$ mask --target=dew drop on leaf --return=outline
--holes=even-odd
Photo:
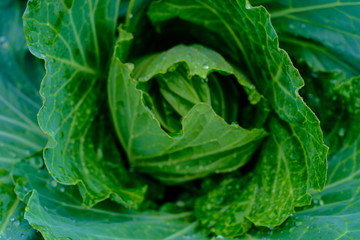
[[[54,180],[51,181],[51,186],[54,187],[58,186],[57,185],[57,182]]]
[[[345,135],[345,129],[344,128],[340,128],[338,132],[338,134],[341,138],[342,137]]]

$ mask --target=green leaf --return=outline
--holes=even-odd
[[[299,72],[294,68],[286,52],[278,48],[278,42],[276,34],[270,23],[269,15],[263,7],[253,8],[245,4],[245,1],[225,1],[221,4],[204,0],[194,2],[190,1],[183,1],[173,0],[168,1],[155,2],[150,6],[149,15],[152,21],[156,24],[176,17],[196,24],[200,24],[204,27],[212,31],[216,30],[215,34],[221,35],[224,39],[228,39],[228,43],[237,47],[233,55],[239,54],[243,56],[247,67],[251,73],[252,80],[260,93],[269,100],[270,105],[273,109],[283,121],[288,122],[290,127],[300,136],[304,144],[309,171],[309,188],[320,189],[324,186],[326,169],[326,157],[327,149],[323,144],[322,135],[318,120],[308,107],[307,107],[297,92],[304,84]],[[244,46],[251,50],[245,50]],[[234,18],[234,14],[238,16]]]
[[[206,0],[188,1],[171,0],[155,2],[150,5],[149,16],[153,23],[158,26],[171,19],[178,18],[182,20],[204,28],[221,37],[226,44],[219,46],[219,52],[232,52],[231,58],[238,67],[245,65],[250,74],[250,79],[259,91],[268,101],[271,108],[277,114],[272,116],[269,125],[271,135],[263,147],[253,176],[245,176],[248,185],[242,189],[241,180],[234,180],[234,184],[229,186],[234,189],[239,185],[238,195],[231,191],[227,194],[221,191],[222,186],[205,196],[199,210],[198,216],[206,216],[202,220],[217,233],[226,236],[235,236],[245,232],[249,227],[248,220],[258,225],[272,227],[280,224],[294,211],[294,207],[309,204],[310,199],[309,195],[310,189],[321,190],[325,184],[326,174],[326,160],[327,148],[324,144],[319,121],[314,114],[304,103],[298,92],[304,83],[299,73],[294,67],[286,52],[279,49],[277,36],[270,22],[270,17],[266,10],[261,7],[253,8],[244,1],[223,1],[219,2]],[[211,208],[214,207],[216,199],[221,197],[233,199],[226,203],[224,209],[217,209],[218,213],[211,212],[207,213],[205,207],[208,200]],[[271,201],[266,204],[265,200]]]
[[[347,77],[355,76],[360,74],[360,29],[360,19],[357,17],[360,10],[360,2],[355,0],[341,1],[328,0],[316,1],[307,1],[275,0],[264,4],[271,14],[271,20],[280,37],[281,46],[294,55],[296,60],[302,60],[308,63],[312,68],[323,71],[336,70],[341,70],[345,72]],[[262,1],[257,1],[257,5],[262,3]]]
[[[184,212],[176,214],[172,214],[163,212],[138,212],[127,210],[120,206],[110,202],[105,202],[94,207],[90,208],[83,205],[79,194],[76,188],[59,184],[51,178],[47,171],[37,169],[26,163],[20,162],[16,166],[13,172],[14,178],[17,184],[16,190],[18,195],[27,201],[27,206],[25,216],[33,227],[42,233],[45,239],[77,239],[102,240],[106,239],[110,240],[117,239],[208,239],[202,232],[197,233],[195,229],[198,223],[192,222],[193,218],[191,212]]]
[[[197,218],[201,221],[203,225],[209,227],[218,234],[231,237],[246,233],[251,227],[251,221],[256,225],[273,227],[278,225],[284,221],[290,214],[294,213],[294,207],[302,206],[310,204],[311,199],[306,184],[308,181],[307,169],[304,155],[303,146],[297,134],[293,131],[282,121],[273,116],[269,122],[270,132],[269,137],[263,145],[258,162],[254,170],[250,173],[244,176],[235,175],[226,177],[222,182],[197,201],[195,209]]]
[[[143,199],[146,188],[130,177],[122,163],[112,132],[107,114],[105,87],[107,62],[114,43],[119,4],[120,0],[94,1],[61,1],[49,0],[43,1],[36,0],[28,2],[28,6],[24,15],[24,27],[30,50],[36,56],[45,60],[47,72],[41,86],[40,92],[44,100],[44,104],[39,114],[39,123],[44,132],[50,137],[44,152],[45,163],[50,172],[57,181],[66,184],[78,184],[85,204],[90,206],[109,197],[127,206],[137,208]]]
[[[136,88],[136,79],[141,83],[149,80],[157,74],[166,73],[168,69],[180,63],[187,64],[190,76],[196,75],[205,79],[210,71],[219,71],[225,74],[235,74],[235,70],[218,54],[199,45],[189,46],[182,45],[173,48],[166,52],[155,55],[145,59],[135,67],[131,64],[125,64],[120,61],[121,56],[115,56],[110,69],[108,89],[110,106],[117,133],[122,144],[127,153],[130,164],[137,169],[150,174],[154,177],[164,181],[173,182],[179,182],[201,177],[216,172],[225,172],[234,170],[245,164],[256,149],[262,138],[266,135],[265,131],[258,129],[247,130],[237,125],[231,126],[218,116],[207,103],[197,103],[182,120],[183,129],[178,136],[170,136],[162,129],[159,122],[144,102],[144,92]],[[115,53],[121,52],[121,50],[130,39],[121,36]],[[238,76],[239,83],[248,84],[250,91],[255,91],[253,86]]]
[[[23,32],[21,17],[25,5],[17,1],[2,1],[0,5],[0,117],[0,239],[37,239],[39,237],[23,217],[25,205],[16,196],[14,190],[14,185],[10,175],[12,166],[21,159],[29,157],[42,149],[46,142],[46,137],[41,131],[37,124],[36,115],[41,105],[41,101],[38,90],[43,73],[41,64],[29,54]]]
[[[360,132],[359,124],[360,118],[360,94],[359,89],[360,77],[349,80],[338,88],[337,90],[342,98],[340,102],[347,112],[341,119],[347,126],[346,130],[342,127],[336,127],[336,131],[341,132],[341,135],[345,137],[341,149],[330,148],[328,178],[327,184],[322,192],[313,194],[313,203],[311,207],[300,209],[286,221],[286,223],[271,230],[262,228],[254,228],[247,237],[249,239],[320,239],[324,238],[333,239],[357,239],[360,233],[359,219],[360,215]],[[347,100],[350,103],[356,103],[353,105],[346,105]],[[357,110],[353,111],[355,104]]]
[[[2,24],[0,28],[0,67],[0,150],[0,163],[5,165],[15,163],[15,161],[29,156],[39,151],[43,148],[46,138],[37,125],[36,115],[41,105],[41,100],[37,90],[43,71],[40,70],[41,65],[28,55],[25,39],[22,31],[21,18],[23,7],[20,3],[14,2],[0,8]]]

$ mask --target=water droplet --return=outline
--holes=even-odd
[[[312,72],[311,75],[313,78],[318,78],[318,73],[316,72]]]
[[[344,128],[340,128],[338,131],[338,135],[341,137],[343,137],[345,134],[345,129]]]
[[[182,201],[177,201],[176,204],[178,207],[184,207],[185,205],[186,204]]]
[[[294,25],[290,24],[289,23],[289,28],[292,29],[294,29]]]
[[[247,9],[251,9],[252,7],[249,1],[246,1],[245,9],[246,8]]]
[[[323,206],[324,205],[324,201],[322,200],[320,200],[319,203],[320,206]]]
[[[210,69],[209,68],[209,67],[210,66],[206,65],[202,67],[206,70]]]
[[[17,221],[13,221],[15,222],[13,223],[15,226],[19,226],[20,225],[20,221],[19,220],[15,220]]]
[[[51,184],[52,187],[55,187],[59,184],[54,180],[52,180],[50,184]]]
[[[133,14],[130,14],[129,17],[130,19],[133,18]]]
[[[3,48],[8,48],[9,46],[8,42],[5,36],[1,36],[0,39],[0,46]]]
[[[235,121],[231,123],[231,126],[238,126],[238,123]]]
[[[15,221],[15,218],[13,216],[10,220],[11,222]]]
[[[304,24],[305,23],[301,24],[301,28],[305,28],[307,26]]]
[[[65,188],[63,186],[61,189],[60,187],[60,192],[65,192]]]
[[[203,78],[200,80],[204,83],[207,83],[208,81],[208,79],[207,78]]]
[[[297,226],[301,226],[303,223],[304,222],[298,221],[294,224]]]

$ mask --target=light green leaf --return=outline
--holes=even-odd
[[[208,239],[203,233],[194,231],[197,225],[193,220],[192,212],[184,212],[176,214],[172,214],[163,212],[138,212],[127,210],[120,206],[110,202],[103,203],[91,208],[87,207],[82,204],[81,198],[76,188],[59,184],[53,180],[46,171],[37,169],[26,163],[21,162],[17,164],[13,172],[14,178],[17,184],[16,190],[18,195],[27,201],[27,206],[25,216],[33,227],[42,233],[43,237],[47,240],[58,239],[87,239],[91,240],[150,239]]]
[[[140,171],[150,173],[153,177],[171,182],[179,182],[201,177],[216,172],[225,172],[232,171],[245,164],[249,159],[266,133],[260,129],[247,130],[237,125],[233,126],[226,123],[223,119],[216,115],[213,109],[207,103],[197,103],[182,120],[183,130],[176,136],[170,136],[162,129],[159,122],[144,102],[144,92],[136,88],[136,80],[143,82],[150,80],[157,74],[166,73],[170,67],[176,69],[176,64],[183,63],[187,64],[190,76],[196,75],[205,79],[210,71],[219,71],[227,75],[235,74],[235,70],[218,54],[208,49],[198,45],[190,46],[181,45],[173,48],[166,52],[151,56],[143,60],[135,67],[131,64],[125,64],[120,61],[120,57],[115,56],[110,69],[108,90],[110,106],[112,112],[116,130],[123,146],[127,153],[130,164]],[[121,37],[117,49],[122,48],[130,39]],[[254,87],[249,83],[244,82],[249,86],[249,91],[255,91]],[[239,84],[246,81],[238,77]]]
[[[307,1],[275,0],[264,4],[271,14],[271,20],[280,37],[281,46],[294,55],[296,60],[302,60],[308,63],[312,68],[323,71],[336,70],[341,70],[345,72],[347,77],[355,76],[360,74],[360,20],[359,16],[360,6],[360,2],[355,0],[335,0]],[[262,4],[262,1],[256,1],[256,4]]]
[[[142,201],[146,187],[140,185],[126,173],[115,143],[107,114],[105,101],[106,97],[105,85],[106,81],[106,70],[109,54],[113,47],[115,35],[119,5],[119,0],[98,1],[94,0],[84,1],[75,1],[35,0],[29,1],[24,17],[24,24],[25,32],[31,52],[36,56],[45,60],[47,72],[41,86],[40,92],[44,100],[44,104],[39,114],[39,122],[41,127],[50,138],[44,151],[45,163],[50,172],[57,181],[67,184],[78,184],[86,205],[92,205],[109,197],[125,205],[136,208]]]
[[[153,23],[159,26],[163,23],[176,17],[207,29],[223,39],[224,45],[219,46],[219,52],[232,52],[231,58],[236,62],[235,66],[247,69],[250,73],[250,79],[254,84],[259,92],[269,101],[269,105],[276,114],[269,123],[272,135],[262,149],[261,155],[255,171],[255,176],[250,176],[250,182],[245,189],[239,190],[239,193],[245,191],[238,201],[233,198],[233,208],[219,209],[218,215],[213,213],[207,214],[204,208],[206,199],[202,206],[202,213],[209,218],[207,223],[210,227],[214,226],[213,219],[224,220],[216,222],[218,227],[213,228],[216,233],[232,236],[242,233],[248,229],[249,224],[245,223],[249,220],[257,225],[274,226],[281,224],[293,211],[294,207],[301,206],[309,203],[309,195],[310,189],[321,190],[325,184],[326,174],[326,159],[327,149],[324,144],[319,122],[315,115],[304,103],[298,92],[304,83],[299,73],[293,66],[286,52],[279,49],[277,36],[270,22],[270,17],[266,10],[261,7],[253,8],[244,1],[223,1],[219,2],[206,0],[190,1],[169,0],[165,1],[153,2],[150,7],[149,16]],[[270,201],[269,205],[263,201],[267,199]],[[218,192],[220,198],[220,190],[213,190]],[[209,205],[215,205],[211,201]],[[224,228],[219,227],[222,223]]]
[[[28,52],[23,31],[21,17],[25,5],[17,1],[2,1],[0,4],[0,108],[0,239],[37,239],[39,237],[23,217],[25,205],[15,195],[13,182],[10,176],[10,171],[14,164],[21,159],[29,157],[37,152],[42,150],[46,142],[46,136],[41,131],[37,124],[36,115],[41,105],[41,100],[37,90],[43,73],[40,62],[36,61]]]

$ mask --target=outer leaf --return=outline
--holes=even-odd
[[[143,98],[144,93],[136,88],[136,79],[143,82],[151,79],[154,75],[164,73],[170,68],[180,63],[187,64],[191,76],[195,75],[205,78],[210,71],[219,71],[225,74],[234,74],[234,70],[221,56],[210,50],[197,45],[187,47],[183,46],[174,47],[167,52],[150,57],[143,61],[133,71],[133,64],[123,64],[120,60],[123,56],[115,56],[110,71],[108,88],[110,105],[117,132],[123,146],[127,152],[131,165],[144,172],[151,173],[153,177],[172,182],[184,181],[204,176],[216,172],[224,172],[231,171],[245,164],[257,147],[261,139],[267,134],[260,129],[247,130],[238,126],[230,126],[224,120],[217,116],[208,104],[203,103],[195,105],[184,118],[182,122],[183,126],[181,135],[176,137],[170,136],[161,128],[153,113],[145,106]],[[255,91],[251,84],[245,82],[248,86],[249,93]],[[121,48],[126,40],[120,40],[117,49]],[[239,82],[245,81],[238,76]],[[129,74],[134,74],[134,80]]]
[[[359,39],[360,35],[360,20],[358,17],[360,9],[360,2],[355,0],[348,0],[344,1],[340,0],[304,1],[277,0],[267,3],[264,1],[256,1],[257,5],[264,3],[265,7],[270,10],[272,22],[280,36],[280,40],[284,47],[287,49],[299,59],[301,58],[314,68],[318,70],[325,71],[338,69],[344,71],[348,77],[360,74],[360,43]]]
[[[30,49],[34,55],[45,60],[47,72],[41,87],[41,94],[44,99],[44,105],[39,114],[40,127],[50,136],[44,155],[47,167],[56,180],[66,184],[78,184],[86,205],[92,205],[111,196],[117,201],[129,206],[136,208],[142,200],[145,189],[137,185],[136,181],[130,180],[121,162],[119,153],[116,147],[108,126],[109,122],[100,110],[104,105],[105,96],[104,91],[106,64],[114,41],[119,4],[119,0],[95,1],[75,1],[36,0],[29,1],[24,17],[24,27]]]
[[[149,16],[154,23],[158,24],[176,17],[203,27],[222,37],[226,44],[220,47],[230,49],[234,53],[231,57],[240,65],[239,56],[242,56],[251,74],[251,79],[261,94],[269,100],[270,105],[277,115],[270,125],[278,126],[279,130],[272,130],[274,135],[265,146],[256,169],[256,175],[247,186],[250,190],[238,190],[246,192],[236,206],[221,215],[220,219],[228,219],[224,223],[229,229],[219,226],[214,228],[217,233],[232,236],[241,233],[249,227],[243,228],[245,216],[239,216],[247,209],[245,217],[257,225],[275,226],[281,223],[293,212],[293,208],[309,203],[309,189],[315,189],[319,190],[323,188],[326,177],[326,157],[327,149],[323,143],[319,121],[303,101],[298,92],[303,85],[303,81],[298,72],[293,66],[287,54],[278,48],[278,39],[270,23],[269,15],[264,8],[253,8],[243,1],[223,1],[219,2],[206,0],[186,1],[171,0],[167,1],[155,2],[150,7]],[[207,216],[210,223],[217,216],[202,209],[203,214]],[[263,201],[266,199],[271,200],[269,204]],[[286,175],[280,175],[283,170]],[[301,169],[296,168],[300,163]],[[258,175],[265,172],[270,174]],[[288,166],[285,170],[282,166]],[[208,200],[212,198],[210,193]],[[275,175],[269,173],[274,171]]]
[[[78,192],[74,187],[57,184],[49,175],[46,171],[35,168],[25,163],[19,163],[15,168],[13,174],[17,184],[16,190],[18,195],[22,198],[27,199],[27,206],[25,217],[33,227],[41,232],[45,239],[81,239],[98,240],[131,239],[207,239],[205,235],[195,232],[196,223],[188,222],[192,220],[191,213],[187,212],[176,214],[172,214],[160,212],[146,212],[142,213],[126,210],[108,202],[108,203],[91,208],[82,205],[80,196]]]
[[[37,90],[42,76],[41,65],[32,58],[28,53],[22,27],[21,15],[24,7],[20,2],[14,1],[2,1],[0,4],[0,108],[0,238],[3,239],[36,239],[38,236],[28,223],[23,217],[25,205],[17,197],[14,192],[14,186],[10,176],[10,171],[13,165],[22,158],[26,158],[41,150],[46,142],[46,138],[37,125],[36,118],[37,111],[40,107],[41,100]]]
[[[298,62],[305,61],[313,71],[310,76],[305,78],[307,82],[305,90],[306,100],[316,112],[320,118],[325,134],[325,139],[330,147],[328,183],[325,187],[323,192],[315,195],[312,208],[300,210],[283,225],[271,231],[263,229],[253,229],[252,234],[248,239],[277,239],[281,238],[292,239],[357,239],[360,227],[358,223],[360,202],[359,191],[359,169],[358,164],[360,159],[359,152],[359,112],[360,106],[359,77],[355,77],[345,80],[345,78],[360,74],[358,51],[352,47],[360,44],[358,27],[359,23],[357,16],[359,9],[359,3],[355,1],[325,1],[319,2],[293,2],[294,6],[291,6],[290,1],[273,1],[265,6],[272,12],[272,20],[284,45]],[[323,71],[342,70],[345,74],[325,73]],[[332,37],[324,39],[327,35]],[[307,75],[305,70],[303,76]]]
[[[329,161],[329,173],[328,182],[323,192],[314,194],[314,198],[312,207],[297,211],[285,224],[272,230],[264,229],[255,229],[246,237],[249,239],[348,239],[357,239],[360,233],[360,225],[358,220],[360,216],[360,131],[359,123],[360,119],[360,94],[359,90],[360,82],[360,78],[358,77],[348,81],[341,86],[337,90],[345,101],[349,101],[350,105],[346,115],[341,120],[347,123],[347,131],[342,128],[335,129],[343,134],[345,137],[342,148],[330,152]]]
[[[344,109],[337,101],[337,95],[334,89],[337,85],[351,77],[360,75],[360,57],[359,52],[356,46],[360,45],[360,32],[358,26],[360,21],[357,17],[360,7],[359,3],[355,1],[333,1],[325,0],[320,2],[306,1],[297,2],[287,1],[253,1],[257,4],[263,4],[270,10],[273,24],[280,36],[280,40],[283,47],[289,52],[300,67],[303,67],[302,76],[306,79],[305,100],[321,120],[322,129],[325,133],[325,142],[334,150],[340,148],[345,137],[339,135],[337,130],[344,127],[343,115],[345,114]],[[304,68],[304,61],[311,69]],[[324,119],[332,119],[331,122]],[[339,119],[334,122],[334,118]]]

